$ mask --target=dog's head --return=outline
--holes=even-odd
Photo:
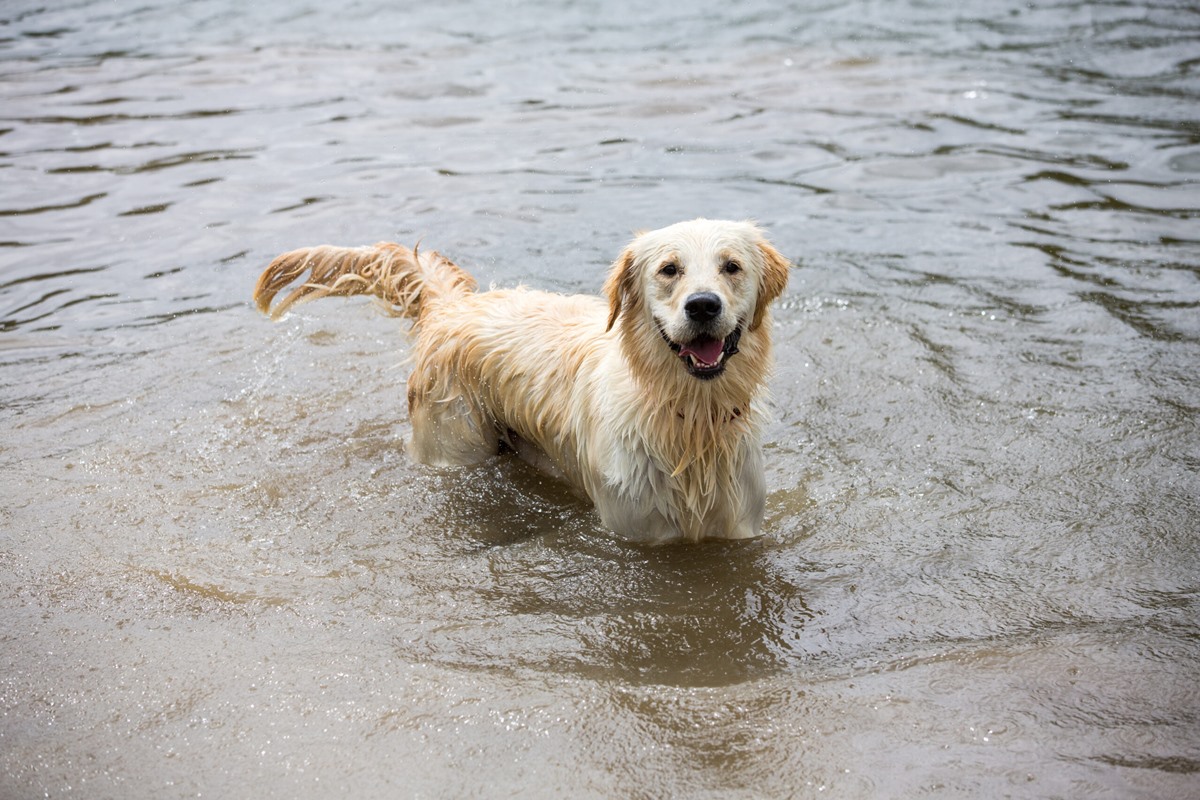
[[[727,361],[737,353],[742,334],[755,331],[762,325],[768,304],[784,290],[788,277],[788,261],[766,241],[761,230],[751,223],[697,219],[638,235],[615,263],[604,288],[610,304],[608,330],[625,314],[632,324],[647,323],[657,329],[665,347],[676,354],[689,374],[705,381],[723,374]]]

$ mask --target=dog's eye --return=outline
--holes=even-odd
[[[675,276],[679,273],[679,269],[678,265],[672,262],[669,262],[660,267],[659,274],[666,277],[671,277]]]
[[[724,272],[731,275],[736,274],[742,270],[741,265],[735,261],[729,261],[724,264],[723,269]]]

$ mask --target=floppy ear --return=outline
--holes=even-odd
[[[634,266],[634,258],[632,250],[627,249],[613,265],[604,285],[604,292],[609,302],[609,315],[605,332],[611,330],[624,307],[630,302],[636,289],[636,276]]]
[[[753,331],[761,325],[767,310],[768,305],[778,297],[786,287],[789,275],[790,262],[770,244],[762,239],[758,245],[764,260],[764,266],[758,290],[757,303],[749,330]]]

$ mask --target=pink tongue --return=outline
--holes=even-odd
[[[707,338],[694,341],[681,346],[680,355],[685,356],[692,353],[698,361],[711,365],[718,362],[724,347],[724,341],[715,339]]]

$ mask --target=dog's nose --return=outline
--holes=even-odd
[[[685,302],[684,309],[687,316],[691,321],[703,323],[711,321],[722,312],[722,302],[719,296],[711,292],[702,292],[690,295]]]

